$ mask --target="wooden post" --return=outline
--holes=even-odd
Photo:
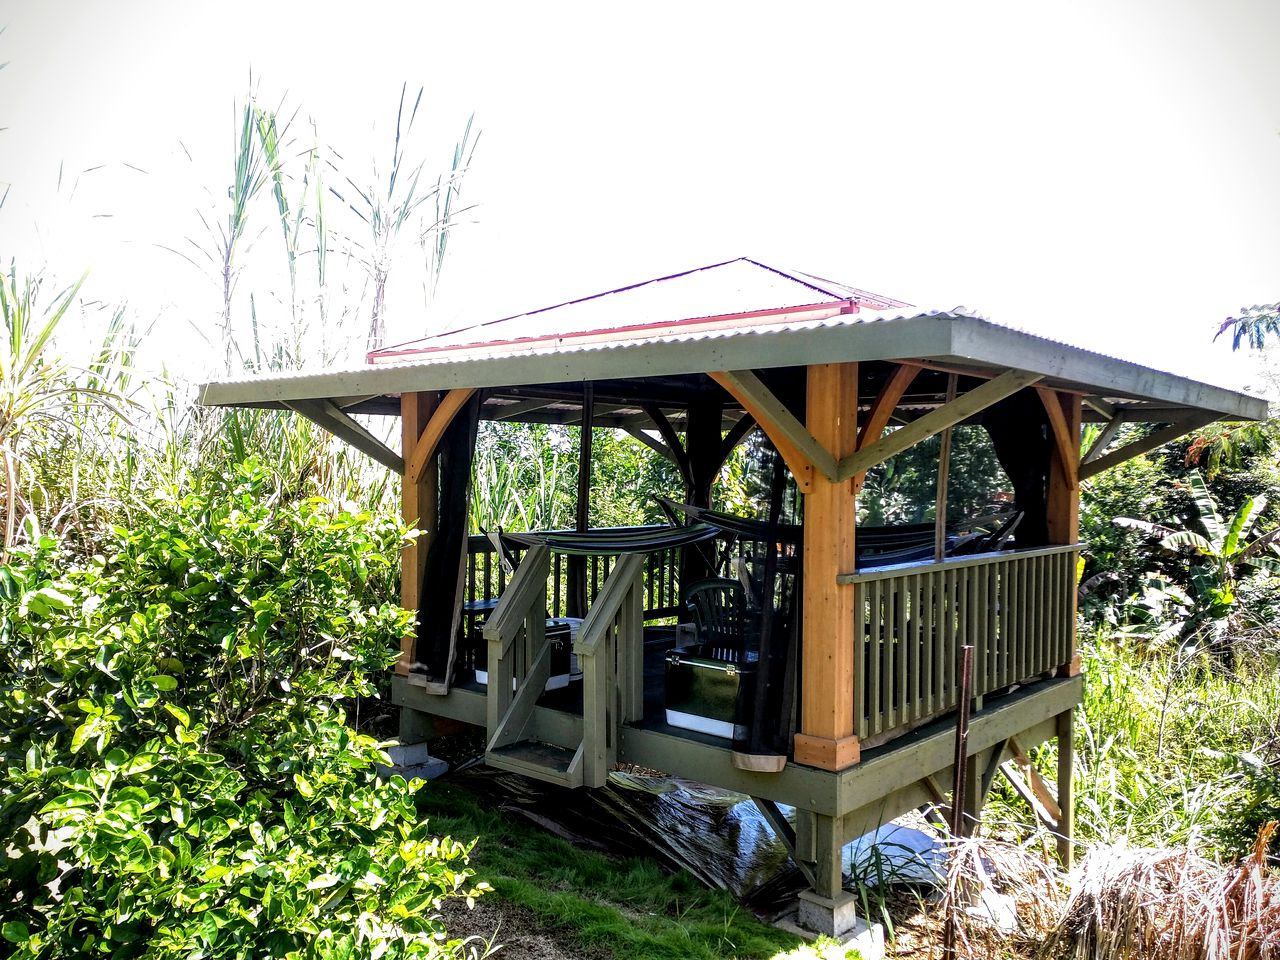
[[[941,561],[945,558],[947,504],[953,427],[948,427],[941,433],[938,466],[937,489],[935,511],[935,561]],[[956,397],[958,378],[954,373],[949,375],[946,396],[946,403],[952,403]]]
[[[580,423],[579,465],[575,519],[575,530],[581,533],[589,529],[590,519],[590,493],[591,489],[594,389],[592,382],[585,382],[583,388],[582,415]],[[588,609],[587,562],[585,557],[569,556],[570,580],[568,602],[568,616],[584,618]]]
[[[402,551],[401,570],[401,606],[417,614],[420,609],[420,591],[425,569],[428,538],[433,535],[437,503],[437,476],[433,457],[419,480],[414,482],[407,475],[402,478],[402,516],[405,523],[425,531]],[[406,464],[437,407],[439,397],[433,392],[406,392],[401,395],[402,435],[402,456]],[[407,677],[415,658],[416,628],[401,639],[401,655],[396,665],[396,674]]]
[[[1060,813],[1057,826],[1057,847],[1061,862],[1066,869],[1071,869],[1073,858],[1073,795],[1072,788],[1074,747],[1073,740],[1073,720],[1074,710],[1068,710],[1057,717],[1058,762],[1057,767],[1057,803]]]
[[[699,507],[710,507],[712,486],[724,461],[722,434],[723,402],[717,397],[700,397],[688,403],[684,447],[687,459],[687,475],[684,479],[686,502]],[[682,547],[679,577],[682,604],[691,585],[714,575],[715,542],[709,546],[702,544],[690,544]]]
[[[1067,437],[1075,442],[1067,444],[1056,443],[1051,446],[1051,462],[1049,466],[1047,500],[1048,544],[1076,544],[1079,539],[1079,444],[1082,408],[1081,396],[1073,394],[1058,394],[1044,397],[1046,404],[1057,401],[1063,412]],[[1077,652],[1077,596],[1074,582],[1075,570],[1070,570],[1069,575],[1072,579],[1066,589],[1072,657],[1058,669],[1061,676],[1074,676],[1080,672],[1079,656]]]
[[[856,587],[837,583],[837,575],[855,570],[855,506],[853,481],[833,482],[815,470],[805,504],[803,559],[803,611],[801,732],[794,739],[795,762],[837,771],[858,761],[860,753],[853,717],[854,663],[855,625]],[[857,450],[858,363],[812,365],[808,368],[806,414],[808,432],[837,460]]]

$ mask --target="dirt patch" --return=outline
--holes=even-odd
[[[484,942],[492,942],[494,949],[491,955],[504,960],[599,960],[599,952],[587,952],[571,942],[566,934],[540,924],[535,915],[520,907],[500,901],[492,894],[476,901],[475,907],[469,910],[463,900],[448,900],[440,912],[451,937],[479,937],[474,946],[476,956],[484,956]]]

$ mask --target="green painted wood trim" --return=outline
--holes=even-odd
[[[1050,556],[1081,551],[1083,544],[1072,544],[1007,551],[1001,551],[965,557],[918,563],[899,564],[861,570],[856,572],[839,574],[836,579],[839,584],[851,584],[864,583],[918,573],[988,566],[1014,559],[1044,556]]]

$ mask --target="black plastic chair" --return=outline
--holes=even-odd
[[[745,589],[739,580],[727,578],[715,578],[698,582],[689,589],[686,598],[686,605],[693,613],[698,641],[710,656],[733,661],[741,660],[745,651],[746,627],[748,608]]]

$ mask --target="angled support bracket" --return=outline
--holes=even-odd
[[[1043,379],[1043,375],[1021,371],[1008,371],[929,413],[858,450],[840,461],[835,479],[841,482],[855,476],[909,448],[917,443],[959,423],[1016,392]]]
[[[810,432],[778,399],[751,370],[711,372],[708,375],[740,402],[773,443],[791,471],[801,489],[808,490],[811,486],[811,477],[814,471],[835,483],[837,479],[837,465],[835,459]]]
[[[898,365],[873,402],[865,420],[860,426],[858,436],[858,447],[861,448],[879,440],[907,389],[922,368],[913,364],[902,363]]]
[[[733,425],[725,434],[722,441],[720,460],[721,464],[725,462],[736,446],[754,429],[758,426],[752,414],[746,413],[737,421]]]
[[[474,388],[462,388],[449,391],[440,402],[407,460],[405,471],[407,481],[411,483],[420,482],[426,469],[447,428],[454,418],[476,392]]]
[[[286,406],[357,449],[365,453],[373,459],[400,474],[404,474],[405,466],[402,458],[360,424],[331,401],[326,399],[286,401]]]
[[[753,802],[782,844],[808,884],[812,887],[816,881],[816,875],[811,862],[805,860],[798,854],[796,831],[774,801],[756,797],[752,797]]]
[[[1081,465],[1078,478],[1083,481],[1111,467],[1164,445],[1191,431],[1220,419],[1217,414],[1206,412],[1196,412],[1186,416],[1160,430]]]
[[[641,407],[661,436],[665,446],[669,452],[665,454],[678,468],[683,483],[688,487],[692,487],[692,470],[689,455],[677,432],[666,416],[655,403],[641,403]]]
[[[1037,391],[1045,409],[1053,438],[1056,445],[1058,456],[1054,458],[1058,464],[1068,485],[1074,485],[1077,479],[1071,475],[1071,465],[1075,463],[1078,457],[1079,445],[1079,438],[1071,436],[1071,429],[1068,425],[1058,391],[1044,387],[1036,387]]]
[[[1123,427],[1124,421],[1120,415],[1116,414],[1107,422],[1092,445],[1082,458],[1081,465],[1089,463],[1101,456]]]
[[[679,467],[679,463],[673,451],[663,442],[649,435],[641,426],[634,424],[625,424],[620,428],[625,432],[661,456]]]

